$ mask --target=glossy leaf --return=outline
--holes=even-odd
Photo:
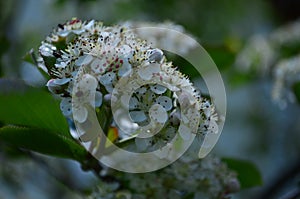
[[[222,160],[226,163],[229,168],[237,172],[238,176],[237,176],[240,183],[242,189],[248,188],[256,186],[259,186],[263,184],[262,177],[259,170],[258,169],[254,164],[248,161],[244,160],[228,158],[223,158]]]
[[[0,140],[15,147],[30,150],[44,154],[53,156],[58,157],[74,159],[74,160],[81,161],[85,159],[88,153],[81,145],[77,143],[73,140],[64,136],[49,131],[44,129],[32,128],[13,126],[6,126],[1,128],[0,129]]]
[[[0,79],[0,121],[6,124],[12,124],[38,128],[42,129],[46,129],[64,136],[71,138],[68,125],[66,120],[61,113],[59,106],[59,102],[53,98],[53,96],[49,93],[40,89],[30,87],[25,85],[22,81],[18,80],[14,80]]]

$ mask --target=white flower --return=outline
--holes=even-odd
[[[75,65],[80,66],[89,64],[93,59],[93,56],[89,55],[85,55],[78,57],[79,58],[75,61]]]
[[[111,93],[113,90],[113,83],[116,77],[116,76],[114,72],[109,72],[103,75],[98,78],[100,83],[103,84],[107,91]]]
[[[64,90],[63,85],[65,85],[72,79],[68,78],[65,78],[61,79],[51,79],[47,82],[46,86],[47,86],[49,91],[55,94],[59,94],[63,92]]]
[[[292,102],[295,100],[295,96],[291,90],[292,85],[300,81],[300,56],[296,56],[285,60],[283,60],[276,65],[274,71],[275,80],[272,92],[272,97],[275,102],[279,104],[281,108],[285,108],[287,104],[287,100],[288,100]]]
[[[161,85],[156,85],[158,84],[154,85],[151,85],[150,88],[154,93],[158,94],[162,94],[167,91],[167,88]]]
[[[168,115],[164,107],[163,107],[160,105],[156,104],[152,106],[149,112],[150,116],[151,119],[158,123],[160,123],[164,124],[168,119]]]
[[[161,63],[163,60],[163,52],[159,49],[155,48],[157,49],[152,49],[147,51],[148,61],[151,63],[156,63],[154,62]]]
[[[147,64],[143,66],[140,69],[139,67],[138,73],[141,78],[145,80],[150,80],[153,76],[156,73],[160,72],[160,64],[154,63],[150,63],[152,64]]]
[[[260,35],[256,35],[251,38],[246,46],[238,55],[235,62],[236,67],[240,70],[244,72],[254,68],[258,71],[259,71],[264,74],[268,71],[270,66],[274,61],[275,57],[275,53],[272,47],[272,45],[267,39]]]
[[[155,46],[161,49],[179,49],[180,54],[188,54],[188,53],[191,49],[195,48],[195,44],[196,43],[191,40],[186,39],[180,36],[177,36],[180,34],[174,34],[170,33],[169,29],[175,30],[176,32],[180,32],[185,34],[186,35],[187,34],[182,26],[175,24],[171,22],[158,23],[144,22],[127,22],[125,25],[129,26],[127,27],[132,27],[134,32],[140,37],[147,40],[150,43],[154,46]],[[150,29],[153,31],[148,31],[149,26],[150,27],[157,27],[154,29]]]
[[[183,140],[189,140],[191,139],[191,135],[192,133],[189,127],[188,127],[183,124],[181,124],[178,131],[179,131],[179,135],[181,136]]]
[[[98,83],[95,77],[92,76],[88,74],[84,74],[78,81],[76,86],[77,86],[73,92],[74,92],[73,99],[73,115],[74,119],[80,123],[82,123],[87,119],[88,113],[86,106],[90,106],[94,107],[97,106],[101,106],[102,102],[102,98],[103,96],[101,92],[95,90],[97,89]]]
[[[170,111],[172,108],[173,107],[171,98],[166,96],[160,96],[156,99],[156,103],[162,106],[166,111]]]
[[[60,108],[63,114],[64,115],[68,117],[71,115],[72,111],[72,99],[70,98],[65,98],[61,101],[60,106]]]
[[[131,119],[135,122],[137,123],[142,122],[146,120],[147,120],[147,116],[145,115],[144,111],[131,111],[130,114]]]
[[[129,64],[128,59],[124,58],[123,60],[122,58],[122,65],[118,72],[118,76],[121,77],[129,75],[131,71],[132,67],[130,63]]]
[[[154,135],[150,139],[136,139],[138,147],[146,151],[159,149],[167,143],[169,147],[157,153],[162,157],[167,157],[172,147],[170,143],[172,139],[178,132],[180,139],[187,140],[193,137],[195,133],[204,134],[217,132],[217,117],[213,105],[208,101],[203,99],[186,76],[181,73],[167,61],[162,50],[158,48],[152,48],[147,42],[136,37],[133,31],[126,31],[126,26],[115,26],[107,27],[97,21],[83,21],[74,19],[57,27],[41,46],[39,50],[41,55],[39,65],[49,73],[51,79],[47,84],[48,89],[53,93],[59,95],[62,99],[60,107],[64,115],[68,117],[72,115],[74,120],[80,123],[85,123],[89,115],[89,111],[101,106],[104,98],[105,106],[109,106],[110,102],[120,100],[120,105],[128,108],[129,118],[127,113],[126,123],[134,123],[127,126],[134,130],[141,126],[145,130],[149,130],[149,134]],[[181,38],[171,38],[175,35],[163,35],[177,42],[170,44],[186,51],[193,47],[188,45],[184,47]],[[124,138],[131,136],[137,132],[129,133],[120,131]],[[119,84],[117,93],[122,95],[112,94]],[[148,143],[146,149],[141,146],[144,142]],[[133,93],[126,88],[135,88]],[[166,32],[160,31],[155,37]],[[154,133],[158,128],[160,133]],[[158,41],[165,45],[164,41]],[[175,28],[182,30],[179,26]]]
[[[40,46],[39,51],[42,56],[49,57],[54,57],[53,54],[53,53],[56,49],[56,47],[51,44],[44,42],[42,42],[42,46]]]

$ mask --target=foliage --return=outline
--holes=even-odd
[[[263,184],[262,178],[260,172],[256,166],[252,163],[248,161],[236,159],[228,158],[222,158],[222,160],[226,163],[229,168],[237,172],[238,174],[238,176],[237,177],[240,183],[242,189],[250,188],[251,187],[261,185]]]
[[[43,90],[26,86],[23,81],[2,79],[0,81],[0,103],[4,105],[0,107],[0,119],[3,123],[4,127],[1,127],[0,134],[1,140],[13,145],[15,147],[21,148],[55,156],[74,159],[80,161],[80,162],[86,158],[87,153],[72,137],[69,132],[68,123],[61,113],[57,101],[53,97]]]

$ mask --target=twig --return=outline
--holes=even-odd
[[[297,188],[293,190],[284,195],[285,196],[280,197],[280,199],[299,199],[300,197],[300,189],[298,188]]]
[[[293,164],[289,169],[283,172],[282,173],[278,178],[274,180],[274,182],[270,185],[261,193],[259,197],[256,198],[261,199],[272,199],[275,195],[286,183],[300,173],[300,160],[299,160]],[[296,199],[294,198],[283,198],[286,199]]]

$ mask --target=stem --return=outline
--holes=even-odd
[[[295,178],[296,175],[300,173],[300,160],[298,160],[298,161],[293,164],[292,164],[290,168],[282,172],[280,173],[282,173],[278,178],[274,180],[272,184],[267,187],[260,196],[256,198],[263,199],[269,199],[273,198],[278,191],[281,190],[284,185],[290,180],[294,178]],[[289,198],[283,198],[286,199],[293,199],[293,197]]]
[[[300,189],[298,188],[293,190],[292,190],[283,196],[279,198],[281,199],[296,199],[300,197]]]

